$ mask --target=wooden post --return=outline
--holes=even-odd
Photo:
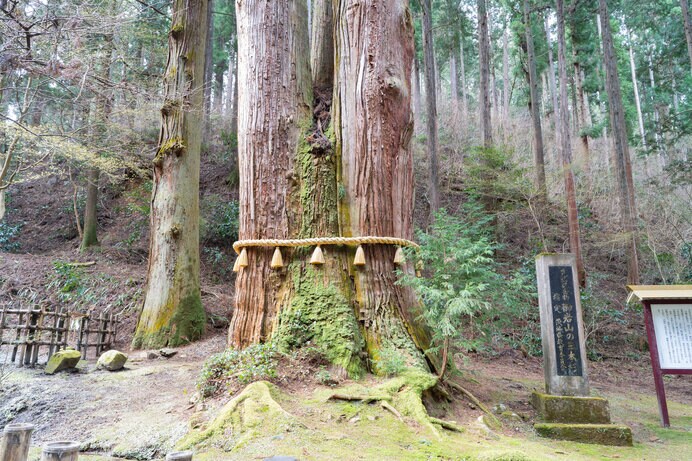
[[[166,461],[192,461],[193,456],[193,452],[191,451],[181,451],[179,452],[174,452],[168,453],[166,457]]]
[[[644,301],[644,313],[646,330],[654,378],[654,382],[658,401],[662,427],[670,427],[670,423],[662,371],[660,366],[658,348],[655,334],[651,309],[651,305],[649,301]]]
[[[51,442],[46,444],[43,448],[41,459],[41,461],[77,461],[79,453],[80,443],[73,441],[61,441],[57,442]]]
[[[28,457],[31,435],[34,429],[34,425],[23,423],[17,423],[13,424],[8,424],[4,429],[4,435],[0,444],[0,461],[26,461]]]

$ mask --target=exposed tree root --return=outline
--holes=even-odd
[[[456,423],[439,419],[438,418],[430,417],[431,422],[432,422],[441,426],[442,427],[451,431],[462,433],[465,430],[456,424]]]
[[[193,431],[177,444],[176,448],[183,450],[206,443],[219,446],[225,451],[231,451],[241,446],[254,437],[272,430],[276,431],[287,430],[298,424],[293,416],[282,408],[273,397],[274,388],[272,384],[264,381],[250,383],[243,391],[224,406],[214,420],[202,431]]]
[[[469,391],[464,388],[458,384],[447,380],[446,384],[452,388],[460,392],[464,395],[475,405],[488,415],[498,427],[501,427],[502,425],[499,419],[494,415]]]
[[[386,401],[381,401],[381,406],[385,409],[389,411],[396,416],[399,420],[403,421],[403,418],[401,414],[393,407]]]

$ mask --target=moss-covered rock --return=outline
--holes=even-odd
[[[110,350],[103,353],[99,358],[97,363],[97,367],[105,369],[109,371],[116,371],[121,370],[124,366],[128,359],[127,355],[119,351],[115,350]]]
[[[554,439],[574,441],[576,442],[616,446],[632,446],[633,444],[631,429],[625,426],[610,424],[573,424],[551,423],[538,423],[533,426],[540,436]]]
[[[546,422],[563,423],[596,424],[606,424],[610,423],[610,413],[608,401],[605,398],[593,397],[558,396],[534,392],[533,391],[531,399],[532,405],[537,411],[541,420]]]
[[[46,374],[53,374],[63,370],[75,368],[81,359],[81,352],[71,349],[64,349],[66,350],[61,350],[52,355],[47,364],[44,370]]]

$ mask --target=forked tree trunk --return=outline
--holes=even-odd
[[[438,120],[437,105],[436,68],[433,44],[432,19],[431,0],[421,0],[421,4],[423,11],[423,33],[425,76],[426,100],[427,109],[426,113],[427,117],[426,121],[427,133],[427,144],[429,160],[429,178],[430,222],[433,221],[435,212],[440,208],[439,186],[438,142],[437,125]]]
[[[606,73],[606,87],[608,95],[610,122],[613,139],[613,162],[619,194],[621,221],[623,229],[626,234],[628,243],[628,271],[627,278],[628,284],[639,284],[639,275],[637,241],[636,210],[632,172],[621,92],[620,83],[617,67],[617,59],[615,53],[607,8],[606,0],[599,0],[599,9],[601,22],[604,56],[604,65]]]
[[[579,281],[581,286],[585,286],[585,274],[581,252],[580,232],[576,199],[576,191],[574,175],[573,171],[569,119],[566,60],[565,23],[563,0],[556,0],[556,7],[558,30],[558,69],[560,89],[559,115],[558,119],[559,143],[559,149],[561,156],[565,185],[565,190],[567,202],[570,250],[575,256]]]
[[[301,0],[278,2],[246,0],[238,4],[239,70],[240,239],[253,239],[376,235],[412,238],[413,161],[409,146],[412,128],[410,75],[413,51],[413,28],[406,2],[392,0],[364,3],[348,0],[334,2],[336,75],[330,127],[322,126],[323,114],[310,111],[312,99],[305,2]],[[426,346],[424,333],[414,328],[416,299],[409,289],[395,285],[394,247],[374,245],[365,247],[366,266],[358,270],[352,263],[355,249],[341,246],[324,246],[325,265],[312,267],[309,263],[311,249],[283,249],[284,268],[273,270],[270,265],[274,248],[247,248],[249,264],[238,273],[236,307],[229,331],[229,342],[237,348],[270,339],[284,349],[297,348],[310,343],[321,349],[335,367],[356,376],[374,367],[382,349],[397,349],[412,364],[426,366],[421,350]],[[323,142],[320,126],[330,142]]]
[[[539,104],[538,99],[538,82],[536,68],[536,62],[533,37],[531,26],[529,0],[523,0],[523,10],[527,51],[527,57],[529,73],[530,105],[530,110],[532,119],[534,136],[534,167],[536,171],[535,180],[535,185],[545,205],[547,203],[547,197],[544,154],[543,138]]]
[[[477,0],[479,45],[479,64],[480,68],[479,93],[480,129],[482,143],[485,148],[490,148],[492,144],[491,108],[490,87],[489,81],[490,77],[490,57],[488,31],[488,21],[486,7],[486,0]]]
[[[164,100],[157,155],[154,160],[154,184],[152,193],[150,226],[151,230],[145,299],[133,341],[133,348],[172,346],[199,339],[204,331],[205,315],[201,300],[199,266],[199,184],[200,154],[203,130],[204,104],[205,49],[207,30],[206,26],[208,2],[204,0],[175,0],[172,11],[172,25],[169,34],[169,50],[167,68],[164,77]]]

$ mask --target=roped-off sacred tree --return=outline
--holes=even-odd
[[[235,348],[270,340],[287,349],[311,344],[321,349],[336,367],[356,377],[368,369],[376,371],[383,350],[396,350],[412,368],[429,369],[423,352],[429,339],[415,321],[420,305],[411,288],[396,285],[395,261],[405,266],[399,247],[413,244],[413,174],[410,141],[413,127],[410,76],[413,54],[413,23],[406,0],[355,1],[345,0],[333,2],[333,15],[321,14],[313,23],[313,47],[333,40],[335,53],[313,53],[313,72],[334,72],[333,76],[310,75],[305,1],[268,2],[256,0],[244,0],[237,3],[238,41],[240,212],[240,242],[236,242],[237,298],[228,340]],[[331,8],[330,1],[318,0],[314,12]],[[315,61],[318,55],[334,61],[325,65]]]

